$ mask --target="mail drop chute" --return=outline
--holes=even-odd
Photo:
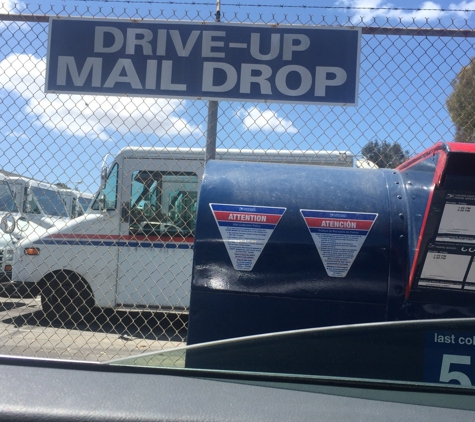
[[[314,27],[247,25],[204,23],[138,22],[115,20],[77,19],[51,18],[48,47],[46,92],[84,93],[112,95],[126,95],[180,98],[231,100],[353,105],[357,103],[361,29]]]

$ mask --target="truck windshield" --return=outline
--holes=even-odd
[[[0,183],[0,212],[18,212],[18,209],[11,192],[7,184],[6,183],[2,183],[1,185]]]
[[[33,187],[32,190],[34,195],[37,199],[45,214],[53,216],[66,218],[68,217],[68,213],[64,204],[58,192],[38,187]]]

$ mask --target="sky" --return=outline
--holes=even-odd
[[[110,162],[114,154],[127,145],[205,147],[208,102],[201,100],[138,98],[85,95],[45,94],[46,49],[48,38],[47,24],[2,22],[0,28],[2,39],[0,50],[0,168],[12,172],[52,183],[60,182],[94,194],[99,185],[100,169],[105,157]],[[451,141],[455,132],[445,106],[445,100],[451,91],[451,82],[461,68],[474,55],[471,39],[408,37],[386,37],[362,36],[358,107],[341,107],[229,102],[223,101],[219,103],[218,147],[349,150],[356,155],[366,143],[376,139],[399,143],[413,155],[440,140]],[[400,2],[338,0],[325,2],[289,0],[255,2],[220,2],[224,22],[245,22],[318,25],[348,24],[376,26],[470,29],[475,26],[475,2]],[[3,3],[0,13],[89,16],[178,20],[210,20],[214,19],[215,3],[202,1],[129,2],[63,1],[16,3],[9,0]]]

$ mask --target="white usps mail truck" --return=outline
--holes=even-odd
[[[18,241],[34,234],[40,235],[45,233],[46,229],[63,224],[71,219],[83,214],[88,207],[93,198],[92,194],[58,188],[58,186],[21,176],[0,172],[0,222],[5,217],[4,225],[0,225],[0,280],[8,282],[12,266],[13,249]]]
[[[127,307],[165,309],[181,311],[188,309],[191,276],[197,197],[205,163],[205,150],[200,148],[157,148],[127,147],[119,152],[112,164],[102,171],[101,187],[87,213],[42,236],[30,237],[19,244],[15,251],[13,267],[13,283],[36,284],[41,292],[43,311],[51,317],[68,318],[88,312],[92,306],[107,307]],[[303,151],[225,150],[217,149],[216,159],[325,165],[354,166],[354,157],[349,151]]]
[[[2,281],[8,280],[8,275],[11,270],[12,265],[13,251],[18,241],[33,234],[40,235],[44,234],[48,228],[71,219],[59,194],[59,190],[56,186],[31,179],[0,172],[0,277]]]
[[[12,264],[14,248],[20,240],[24,239],[33,234],[41,235],[45,233],[46,229],[22,216],[11,191],[7,183],[0,182],[0,282],[6,282],[10,280],[10,275],[12,268]]]
[[[19,176],[6,176],[0,172],[0,180],[5,187],[5,193],[8,189],[8,195],[12,196],[15,203],[15,214],[19,214],[28,220],[46,228],[70,219],[71,215],[64,202],[60,194],[60,189],[55,185]],[[2,215],[11,211],[4,207],[0,211]]]
[[[55,185],[23,177],[7,177],[2,181],[8,185],[13,195],[18,208],[23,217],[30,221],[47,228],[57,224],[68,221],[72,217],[63,200],[60,194],[60,189]]]

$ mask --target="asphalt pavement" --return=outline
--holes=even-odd
[[[79,323],[62,323],[58,321],[48,321],[41,309],[40,297],[28,298],[0,297],[0,354],[8,355],[101,362],[185,345],[187,316],[182,314],[134,310],[99,310]]]

